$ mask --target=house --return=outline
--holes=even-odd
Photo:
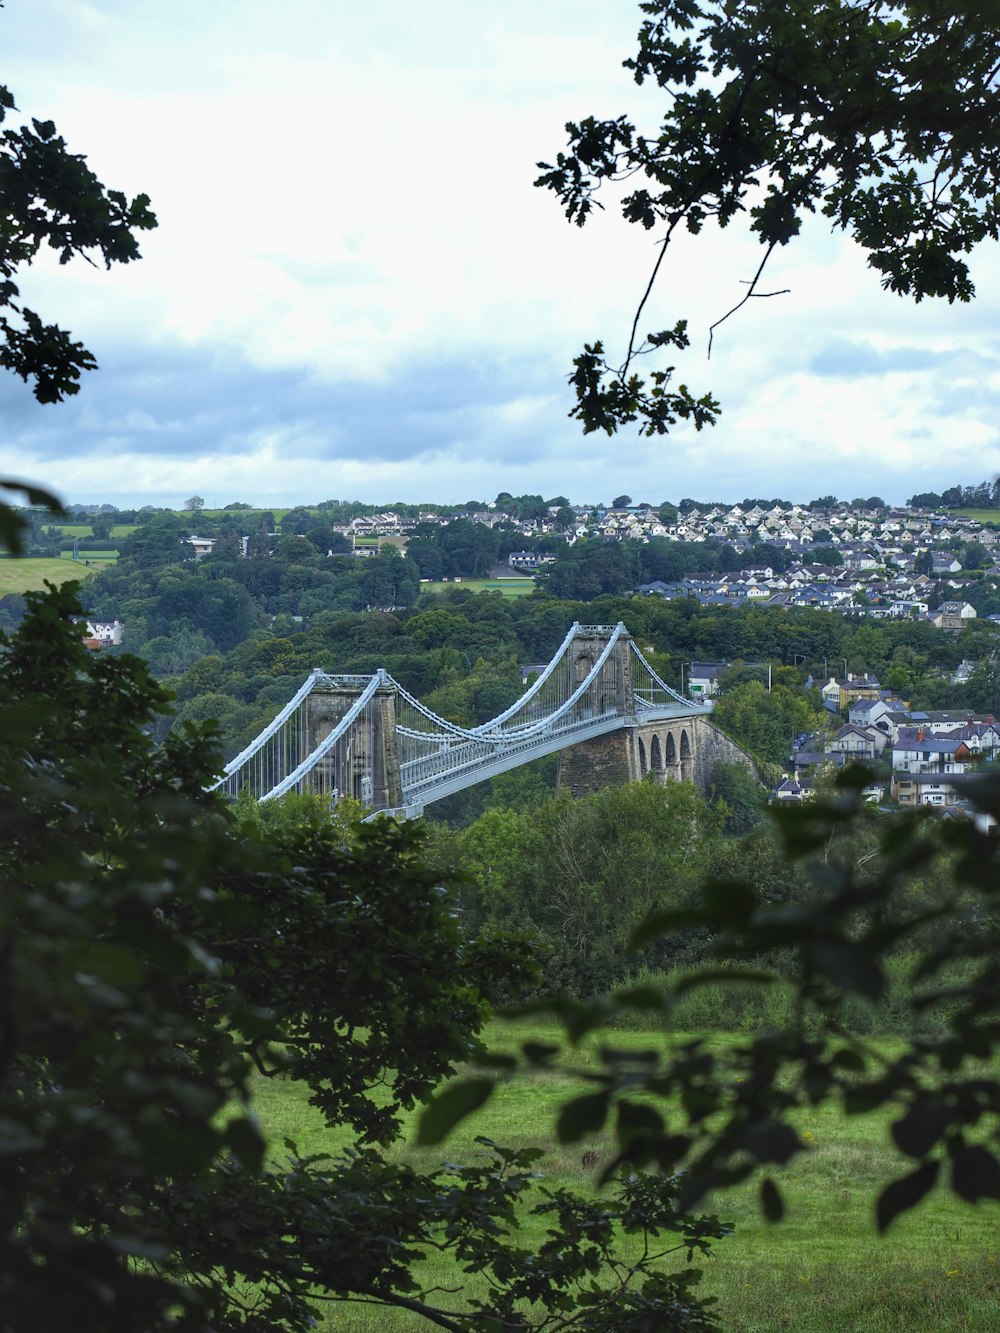
[[[938,806],[951,806],[957,801],[957,792],[953,784],[940,774],[932,773],[901,773],[894,776],[892,787],[893,798],[903,807],[914,807],[923,805]]]
[[[718,691],[718,677],[728,664],[724,663],[700,663],[692,662],[688,672],[687,685],[687,692],[693,698],[701,700],[713,697]]]
[[[918,728],[915,736],[907,736],[902,731],[892,748],[892,766],[894,773],[964,773],[972,762],[973,756],[971,749],[963,739],[932,737],[922,728]]]
[[[972,724],[994,725],[997,720],[991,713],[979,714],[957,710],[930,710],[919,714],[915,714],[913,720],[921,722],[929,733],[936,736],[950,733],[954,728]]]
[[[938,628],[949,631],[956,631],[962,629],[969,621],[977,616],[976,610],[970,603],[955,601],[944,601],[935,611],[928,613],[930,621]]]
[[[783,777],[782,781],[772,789],[770,797],[771,802],[802,802],[810,793],[811,788],[801,785],[795,778]]]
[[[850,702],[848,715],[849,723],[858,728],[877,728],[888,736],[892,734],[892,725],[888,718],[891,710],[884,699],[858,698]]]
[[[932,569],[935,574],[950,573],[958,573],[962,567],[960,562],[949,552],[933,552],[932,557]]]
[[[85,646],[92,648],[102,648],[121,645],[123,639],[124,623],[118,620],[106,622],[87,620],[84,640]]]
[[[216,543],[216,538],[204,538],[195,536],[191,536],[185,539],[189,545],[194,549],[195,558],[200,559],[211,554]]]
[[[825,750],[827,754],[842,754],[855,761],[874,760],[885,748],[889,738],[883,733],[874,729],[866,730],[849,723],[839,729],[835,736],[826,743]]]
[[[508,558],[508,564],[513,568],[519,570],[530,570],[537,569],[543,559],[535,552],[522,551],[511,552]]]
[[[824,706],[832,712],[847,706],[853,701],[864,699],[877,699],[881,688],[878,679],[869,675],[863,676],[850,673],[842,681],[832,676],[826,685],[822,687],[820,692],[823,699]]]

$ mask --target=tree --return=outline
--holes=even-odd
[[[583,1081],[584,1091],[558,1111],[567,1141],[617,1123],[619,1167],[655,1164],[665,1171],[687,1170],[681,1201],[694,1205],[706,1194],[759,1175],[760,1205],[768,1220],[779,1221],[785,1209],[774,1172],[805,1150],[797,1119],[808,1108],[832,1100],[851,1115],[890,1118],[894,1173],[874,1204],[880,1232],[943,1183],[968,1202],[1000,1198],[1000,1166],[996,1148],[1000,1093],[994,1062],[1000,1039],[1000,1002],[996,962],[1000,931],[994,900],[999,857],[996,839],[970,821],[936,823],[924,812],[893,818],[873,817],[862,796],[872,774],[853,768],[838,776],[827,792],[801,808],[775,811],[785,862],[798,866],[810,889],[793,904],[770,900],[741,864],[707,881],[699,907],[656,910],[632,933],[631,945],[638,952],[692,928],[707,932],[712,966],[622,994],[606,1006],[543,999],[533,1007],[561,1021],[567,1036],[557,1067]],[[668,1037],[661,1051],[639,1060],[605,1031],[602,1070],[577,1067],[574,1054],[584,1034],[642,1009],[669,1022],[676,1005],[691,989],[729,977],[732,984],[791,985],[793,996],[787,1027],[713,1049],[706,1038]],[[889,959],[907,946],[911,961],[905,993],[897,997],[910,1037],[889,1055],[853,1035],[850,1006],[879,1004],[887,995]],[[982,813],[1000,814],[1000,784],[995,773],[962,781],[963,792]],[[464,1113],[454,1092],[450,1108],[435,1108],[434,1130]],[[910,887],[913,878],[935,885],[932,897]],[[479,1097],[489,1095],[488,1075],[476,1084]],[[537,1057],[525,1049],[524,1067]]]
[[[196,519],[204,507],[205,501],[201,496],[194,495],[185,501],[184,508],[191,515],[192,519]]]
[[[81,342],[22,303],[16,277],[20,268],[31,265],[44,247],[56,251],[61,265],[78,256],[100,259],[107,267],[139,258],[139,248],[135,233],[157,225],[146,194],[129,201],[120,191],[106,189],[86,165],[85,157],[71,153],[51,120],[32,119],[30,126],[8,127],[16,105],[10,90],[0,85],[0,90],[0,193],[0,365],[30,384],[39,403],[54,403],[78,392],[81,372],[96,368],[96,358]],[[6,503],[0,500],[0,540],[18,550],[23,523]],[[44,505],[50,512],[61,513],[59,502],[48,491],[0,479],[0,490],[25,490],[29,503]]]
[[[114,518],[106,514],[94,514],[91,518],[91,533],[93,537],[99,540],[107,540],[110,538],[112,529],[114,525]]]
[[[713,715],[716,722],[761,761],[779,766],[786,763],[792,739],[796,734],[813,730],[823,725],[825,713],[812,707],[802,694],[776,684],[770,691],[758,680],[737,685],[718,701]]]
[[[631,503],[631,495],[623,494],[616,497],[612,500],[611,507],[614,509],[627,508]]]
[[[712,771],[710,795],[710,804],[715,811],[723,817],[726,834],[738,836],[745,835],[762,821],[764,790],[743,765],[724,763],[716,763]]]
[[[672,367],[651,373],[648,383],[632,371],[634,359],[646,350],[687,345],[686,323],[640,337],[643,309],[679,226],[697,234],[710,219],[722,227],[744,219],[763,247],[762,260],[739,301],[712,328],[762,292],[759,287],[770,255],[796,238],[809,214],[819,213],[858,242],[886,289],[903,296],[969,301],[975,292],[966,256],[979,241],[997,239],[1000,222],[1000,143],[996,57],[1000,22],[995,6],[976,0],[957,7],[938,7],[921,0],[876,0],[846,7],[840,0],[646,0],[636,55],[625,62],[639,84],[652,83],[664,92],[662,120],[652,132],[640,130],[627,116],[568,124],[569,148],[543,169],[535,184],[554,191],[570,221],[582,226],[600,204],[602,183],[629,181],[621,207],[626,220],[658,233],[659,251],[621,363],[608,363],[602,342],[588,345],[574,363],[575,416],[587,432],[641,420],[646,433],[664,433],[681,417],[700,427],[715,420],[718,407],[708,395],[696,400],[683,385],[671,388]]]
[[[983,569],[989,564],[991,559],[989,551],[977,540],[966,544],[960,556],[962,568],[968,570],[978,570]]]
[[[699,1252],[730,1228],[677,1210],[679,1182],[635,1176],[600,1204],[554,1190],[534,1204],[553,1240],[538,1256],[508,1239],[534,1181],[537,1152],[491,1148],[484,1164],[420,1172],[383,1156],[404,1112],[475,1051],[491,992],[525,984],[532,969],[523,940],[469,935],[460,923],[446,873],[426,861],[415,825],[355,826],[306,797],[284,810],[226,809],[208,789],[219,762],[209,728],[184,728],[159,749],[150,739],[151,721],[168,697],[137,658],[88,654],[73,616],[81,609],[70,594],[29,595],[29,615],[0,656],[0,874],[4,986],[1,995],[0,1176],[5,1328],[106,1333],[214,1328],[247,1333],[296,1333],[317,1323],[324,1303],[351,1300],[398,1307],[423,1324],[459,1331],[476,1324],[522,1327],[528,1306],[559,1328],[715,1328],[692,1291],[693,1271],[661,1274],[644,1261],[617,1266],[614,1247],[622,1230]],[[308,1083],[314,1106],[353,1143],[347,1152],[306,1159],[286,1143],[281,1164],[270,1158],[252,1113],[251,1070],[264,1077],[282,1074]],[[431,1250],[455,1256],[457,1287],[449,1294],[422,1289],[418,1265]],[[491,1275],[485,1302],[462,1297],[462,1268]]]
[[[836,567],[843,566],[844,560],[841,552],[836,546],[814,545],[811,554],[811,560],[815,563]]]
[[[545,994],[570,993],[587,1000],[622,979],[630,964],[627,947],[630,925],[658,904],[690,902],[719,822],[689,784],[644,782],[606,790],[574,801],[563,792],[522,815],[491,809],[457,838],[474,880],[475,891],[464,899],[471,920],[480,925],[529,927],[542,943],[541,987]],[[644,961],[663,962],[668,951],[655,951]]]

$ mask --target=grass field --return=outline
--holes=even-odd
[[[718,1296],[721,1327],[740,1333],[768,1333],[789,1329],[799,1333],[947,1333],[1000,1331],[1000,1205],[968,1207],[941,1191],[901,1218],[884,1238],[877,1237],[872,1208],[879,1186],[905,1170],[905,1160],[887,1147],[886,1118],[842,1118],[833,1107],[809,1115],[799,1131],[811,1135],[811,1148],[778,1176],[788,1209],[783,1223],[768,1225],[759,1214],[755,1185],[741,1186],[709,1202],[703,1210],[737,1223],[734,1237],[715,1243],[714,1258],[704,1264],[703,1292]],[[503,1085],[485,1110],[464,1123],[440,1150],[401,1147],[396,1154],[427,1170],[442,1161],[469,1161],[480,1150],[473,1140],[478,1133],[517,1148],[533,1143],[546,1149],[541,1168],[553,1183],[591,1190],[594,1174],[581,1168],[581,1151],[591,1145],[606,1162],[611,1152],[610,1140],[559,1148],[551,1135],[555,1109],[573,1085],[550,1072]],[[340,1139],[325,1130],[300,1085],[267,1081],[259,1090],[259,1111],[274,1142],[290,1136],[302,1152],[336,1151]],[[334,1308],[323,1328],[362,1333],[427,1327],[411,1315],[352,1307]],[[440,1283],[454,1282],[471,1291],[479,1280],[441,1267],[420,1275]],[[555,1032],[518,1025],[515,1039],[549,1040]],[[510,1026],[496,1024],[491,1034],[500,1048],[512,1040]],[[628,1036],[645,1046],[657,1039],[650,1032]],[[533,1238],[530,1223],[519,1236],[529,1246]]]
[[[77,563],[81,568],[87,565],[101,564],[118,561],[119,553],[116,549],[107,551],[80,551]],[[73,560],[72,551],[63,551],[60,556],[64,560]]]
[[[92,526],[86,523],[50,523],[45,526],[56,528],[66,536],[89,537],[93,535]],[[111,530],[111,539],[124,537],[134,532],[139,525],[133,524],[115,524]]]
[[[504,598],[519,598],[527,595],[534,590],[535,580],[530,577],[518,578],[488,579],[463,579],[459,581],[421,583],[421,591],[439,595],[449,589],[457,587],[474,592],[499,592]]]
[[[87,567],[81,562],[56,558],[8,558],[0,558],[0,596],[42,589],[46,580],[58,586],[75,579],[81,581],[94,571],[96,566]]]
[[[965,509],[953,511],[956,516],[964,516],[984,524],[1000,526],[1000,510],[992,509]]]
[[[289,507],[276,507],[237,511],[241,516],[249,519],[258,518],[266,513],[272,514],[278,524],[289,511]],[[227,517],[234,512],[223,509],[206,508],[201,511],[205,516],[214,518]],[[302,506],[312,513],[317,514],[321,512],[308,506]],[[184,514],[188,511],[176,510],[177,514]]]

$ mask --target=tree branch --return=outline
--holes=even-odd
[[[710,326],[707,356],[710,360],[716,328],[739,310],[747,301],[753,297],[764,299],[783,294],[787,294],[791,289],[781,289],[766,293],[757,293],[755,288],[762,275],[769,258],[777,244],[776,240],[770,244],[753,278],[749,284],[748,289],[741,300]]]

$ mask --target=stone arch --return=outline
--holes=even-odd
[[[645,747],[642,738],[638,736],[638,748],[639,774],[640,778],[644,776],[648,770]]]
[[[672,733],[668,733],[666,743],[666,756],[667,764],[672,766],[677,764],[677,753],[674,738]]]
[[[578,687],[591,672],[593,664],[589,655],[585,653],[581,653],[576,659],[575,668],[575,683]]]
[[[659,737],[655,733],[651,739],[650,754],[650,761],[652,770],[657,773],[662,773],[664,768],[662,751]]]
[[[682,729],[680,739],[680,759],[681,779],[688,781],[693,780],[693,754],[687,729]]]

